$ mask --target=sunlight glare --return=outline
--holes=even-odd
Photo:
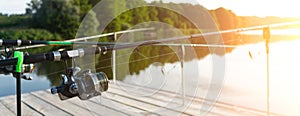
[[[264,17],[269,16],[288,17],[300,17],[300,15],[294,11],[300,11],[300,7],[299,6],[298,1],[292,0],[280,0],[276,1],[266,0],[198,0],[199,3],[205,7],[209,9],[215,9],[221,7],[232,10],[236,15],[241,16],[255,16]]]

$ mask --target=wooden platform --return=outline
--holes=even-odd
[[[57,95],[53,95],[47,90],[28,93],[22,95],[22,115],[26,116],[45,115],[65,116],[70,115],[86,116],[93,115],[113,116],[134,115],[199,115],[208,112],[204,115],[215,116],[239,116],[243,115],[248,116],[262,116],[267,114],[263,111],[244,107],[226,103],[218,102],[214,104],[208,100],[203,99],[198,97],[193,99],[192,103],[183,105],[182,98],[181,96],[176,94],[173,92],[163,90],[155,92],[154,94],[149,95],[149,93],[153,92],[153,88],[147,88],[118,82],[114,84],[110,84],[108,92],[103,93],[102,97],[95,97],[91,99],[83,101],[77,98],[73,98],[65,101],[60,101]],[[16,100],[15,96],[8,96],[0,98],[0,116],[16,115]],[[136,88],[140,89],[133,94],[126,91],[126,90],[130,90],[130,87],[133,92]],[[213,105],[212,109],[205,109],[205,105]],[[192,96],[186,96],[186,100],[192,100]],[[122,89],[122,87],[126,87],[126,89]],[[277,114],[271,114],[274,115],[279,115]]]

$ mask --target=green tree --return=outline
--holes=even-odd
[[[28,40],[51,40],[55,41],[57,40],[61,40],[61,39],[60,35],[56,34],[54,34],[46,30],[40,29],[8,29],[6,30],[1,30],[0,33],[0,37],[3,39],[12,39],[17,40],[15,39]],[[47,47],[43,47],[31,49],[23,49],[31,53],[35,53],[48,52],[50,50],[54,50],[58,48],[59,47],[45,46]]]
[[[40,0],[31,0],[30,3],[27,3],[28,8],[26,8],[26,15],[32,15],[32,14],[37,12],[37,11],[40,7],[42,3],[41,2]]]
[[[85,17],[84,20],[82,20],[80,27],[78,30],[76,37],[83,37],[90,36],[98,34],[98,31],[97,31],[99,24],[98,20],[97,20],[95,12],[91,10]]]
[[[159,20],[157,16],[158,16],[158,10],[157,12],[156,7],[152,6],[149,6],[148,9],[148,14],[151,21],[158,21]]]
[[[74,5],[79,7],[79,11],[80,19],[81,21],[85,16],[86,15],[87,15],[90,10],[91,10],[92,6],[93,5],[89,4],[89,0],[74,0]]]
[[[231,11],[221,7],[221,8],[216,9],[215,11],[215,15],[219,24],[219,28],[222,30],[225,30],[237,28],[238,24],[237,16]]]
[[[132,10],[126,12],[131,12],[131,14],[129,14],[132,19],[130,21],[131,24],[134,25],[145,22],[145,21],[149,21],[150,17],[149,19],[148,8],[148,7],[144,5],[147,5],[145,1],[141,0],[126,0],[126,6],[129,10],[130,9]],[[138,7],[136,6],[141,6],[143,7]],[[135,8],[133,7],[137,7],[137,8]]]
[[[119,17],[120,13],[124,12],[126,8],[126,4],[125,0],[106,0],[101,2],[101,5],[97,6],[93,9],[97,14],[97,19],[101,22],[108,22],[111,24],[105,25],[101,23],[100,25],[100,29],[105,29],[106,32],[113,32],[122,30],[122,26],[124,22],[124,17]],[[114,19],[111,21],[109,20]]]
[[[33,14],[33,22],[32,20],[33,25],[32,26],[36,28],[41,28],[46,29],[54,33],[58,33],[59,34],[64,38],[74,38],[76,33],[79,26],[80,17],[79,8],[78,6],[74,5],[74,1],[68,0],[41,0],[41,5],[37,10],[37,12]]]
[[[88,0],[89,4],[93,6],[94,6],[100,2],[102,0]]]

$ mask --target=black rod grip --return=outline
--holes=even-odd
[[[18,46],[18,40],[1,40],[3,41],[2,45],[5,46]]]
[[[24,64],[38,63],[39,62],[46,61],[47,57],[47,54],[49,53],[43,53],[41,54],[37,54],[28,56],[24,56]]]
[[[5,66],[12,65],[16,65],[18,60],[17,58],[12,58],[10,59],[0,60],[0,66]]]

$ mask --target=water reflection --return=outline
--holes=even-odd
[[[61,83],[61,79],[60,75],[65,73],[64,64],[63,62],[45,62],[41,63],[36,65],[38,65],[37,67],[37,71],[35,73],[40,76],[45,76],[50,81],[50,85],[48,86],[59,86]]]
[[[226,81],[223,86],[223,90],[218,100],[228,103],[249,107],[262,110],[266,110],[266,67],[265,42],[260,42],[262,43],[254,44],[244,45],[237,48],[230,53],[226,54],[226,76],[225,74]],[[271,112],[274,112],[286,115],[300,115],[298,108],[300,107],[300,103],[298,90],[300,87],[300,75],[299,71],[300,61],[300,55],[297,55],[299,49],[300,40],[295,40],[291,41],[288,41],[272,43],[270,46],[270,67],[271,107]],[[140,73],[141,74],[128,76],[124,80],[124,82],[145,85],[153,88],[174,91],[180,91],[180,62],[170,64],[162,65],[151,65]],[[209,86],[212,85],[211,78],[212,68],[211,59],[212,55],[208,55],[202,59],[185,62],[185,71],[191,74],[185,77],[187,81],[201,79],[200,82],[197,86],[198,87],[197,96],[202,98],[206,93]],[[189,64],[197,64],[199,69],[194,73],[190,73],[195,71],[194,69],[189,67]],[[253,55],[249,56],[249,51]],[[153,75],[149,81],[149,76]],[[187,82],[186,87],[190,86]],[[154,74],[151,72],[157,72]],[[217,56],[221,58],[222,56]],[[150,84],[155,83],[157,84]]]
[[[33,80],[26,80],[22,79],[21,82],[21,89],[22,93],[26,93],[34,91],[49,89],[50,85],[50,83],[46,77],[44,76],[39,75],[39,76],[35,74],[32,74]],[[10,75],[0,75],[0,97],[10,95],[15,95],[16,91],[16,79]]]

